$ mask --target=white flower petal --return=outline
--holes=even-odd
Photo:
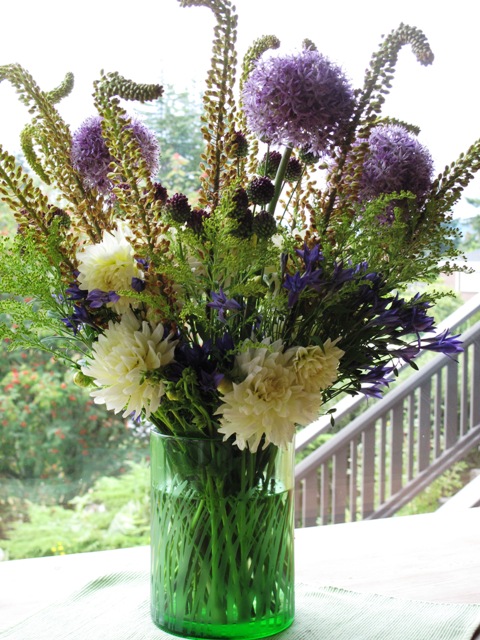
[[[107,408],[116,412],[124,411],[124,417],[133,414],[137,417],[143,413],[147,417],[158,408],[165,391],[163,381],[144,379],[146,373],[163,367],[173,361],[176,342],[169,336],[163,338],[165,332],[163,326],[159,325],[153,329],[146,323],[140,324],[131,310],[130,311],[123,315],[120,323],[110,322],[105,332],[93,346],[91,362],[81,368],[84,374],[93,378],[97,387],[91,394],[96,404],[106,404]]]

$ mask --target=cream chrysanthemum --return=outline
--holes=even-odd
[[[306,392],[317,392],[328,388],[335,382],[338,376],[338,366],[341,358],[345,352],[336,346],[339,339],[332,342],[330,338],[324,342],[323,348],[318,346],[299,347],[295,349],[295,354],[292,360],[292,366],[295,372],[297,384],[300,384]]]
[[[277,341],[270,345],[264,340],[265,347],[250,348],[236,357],[236,370],[243,379],[240,383],[235,383],[223,394],[223,402],[216,413],[221,415],[219,432],[223,434],[225,440],[235,435],[235,444],[241,449],[249,448],[252,452],[256,451],[264,436],[264,447],[271,443],[284,449],[293,439],[296,423],[305,424],[317,418],[321,402],[320,394],[307,393],[296,381],[295,371],[290,365],[292,353],[284,353],[281,341]]]
[[[138,267],[134,257],[134,251],[126,236],[127,229],[119,226],[112,232],[105,231],[101,242],[96,244],[84,246],[77,255],[79,272],[78,279],[80,289],[86,290],[90,292],[97,289],[105,292],[126,290],[130,290],[132,286],[132,277],[141,278],[143,274]],[[108,303],[118,314],[127,311],[133,300],[124,296],[114,303]]]
[[[82,372],[93,379],[98,388],[91,393],[96,404],[104,404],[116,413],[124,410],[123,418],[133,414],[136,418],[144,412],[146,418],[157,409],[165,390],[163,382],[154,378],[148,378],[145,374],[160,369],[173,361],[176,342],[170,336],[164,337],[164,328],[162,324],[152,326],[144,320],[141,324],[131,310],[122,316],[121,322],[117,323],[110,321],[108,327],[93,346],[91,362],[82,367]]]

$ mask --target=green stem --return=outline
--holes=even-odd
[[[292,148],[287,146],[284,150],[281,161],[278,168],[275,179],[275,184],[274,182],[275,189],[273,197],[269,204],[268,208],[268,212],[273,215],[284,184],[284,179],[288,165],[289,160],[292,153]]]

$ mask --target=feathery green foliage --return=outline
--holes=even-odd
[[[73,136],[55,107],[73,88],[70,74],[56,89],[42,92],[28,72],[18,65],[0,66],[0,78],[11,82],[33,116],[23,136],[27,158],[43,179],[55,188],[59,198],[53,202],[7,152],[0,150],[0,197],[11,208],[18,228],[17,239],[0,244],[1,311],[6,321],[3,335],[15,346],[22,344],[47,349],[86,371],[112,336],[136,355],[121,361],[137,363],[138,389],[128,376],[132,402],[148,396],[161,415],[161,403],[171,408],[181,380],[184,397],[176,411],[185,421],[187,399],[195,398],[200,411],[220,408],[232,380],[247,384],[237,370],[243,357],[260,344],[266,358],[281,344],[278,356],[318,353],[328,344],[340,359],[330,381],[316,395],[326,401],[341,390],[357,392],[373,372],[385,373],[395,356],[410,361],[420,348],[458,351],[459,345],[452,336],[439,343],[422,342],[421,334],[434,324],[427,311],[436,294],[400,297],[414,282],[432,282],[441,271],[455,270],[458,232],[452,227],[450,209],[480,165],[480,142],[476,142],[432,184],[427,151],[419,151],[405,168],[403,148],[416,148],[418,128],[382,113],[401,47],[410,45],[420,64],[429,65],[434,58],[424,33],[404,24],[384,38],[366,71],[363,88],[353,90],[339,69],[318,52],[312,41],[305,41],[301,55],[273,58],[263,67],[269,52],[281,44],[273,34],[258,39],[247,52],[237,80],[237,17],[231,0],[179,0],[180,6],[209,8],[215,20],[211,66],[207,74],[201,130],[204,143],[199,198],[191,198],[157,182],[143,141],[123,101],[150,101],[162,97],[163,87],[126,80],[117,73],[103,73],[93,87],[97,129],[81,128]],[[401,131],[400,141],[386,159],[370,137],[376,129]],[[408,181],[383,184],[385,163],[400,163],[397,173]],[[377,152],[379,163],[371,190],[366,189],[367,161]],[[110,404],[118,411],[134,410],[113,385],[106,385],[115,397]],[[418,155],[423,156],[426,185],[420,190],[407,178],[418,175]],[[158,338],[159,354],[150,350],[143,361],[135,349]],[[276,173],[267,178],[261,167],[275,153]],[[162,365],[167,352],[174,360]],[[242,95],[236,99],[237,81]]]

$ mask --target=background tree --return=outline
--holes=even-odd
[[[200,187],[200,172],[199,167],[201,155],[204,149],[204,143],[201,131],[201,120],[202,106],[200,94],[194,88],[177,92],[172,85],[167,85],[162,98],[153,105],[139,112],[146,125],[155,132],[159,141],[161,150],[160,166],[157,179],[168,189],[169,194],[182,193],[188,196],[190,200],[194,203],[196,193]]]

